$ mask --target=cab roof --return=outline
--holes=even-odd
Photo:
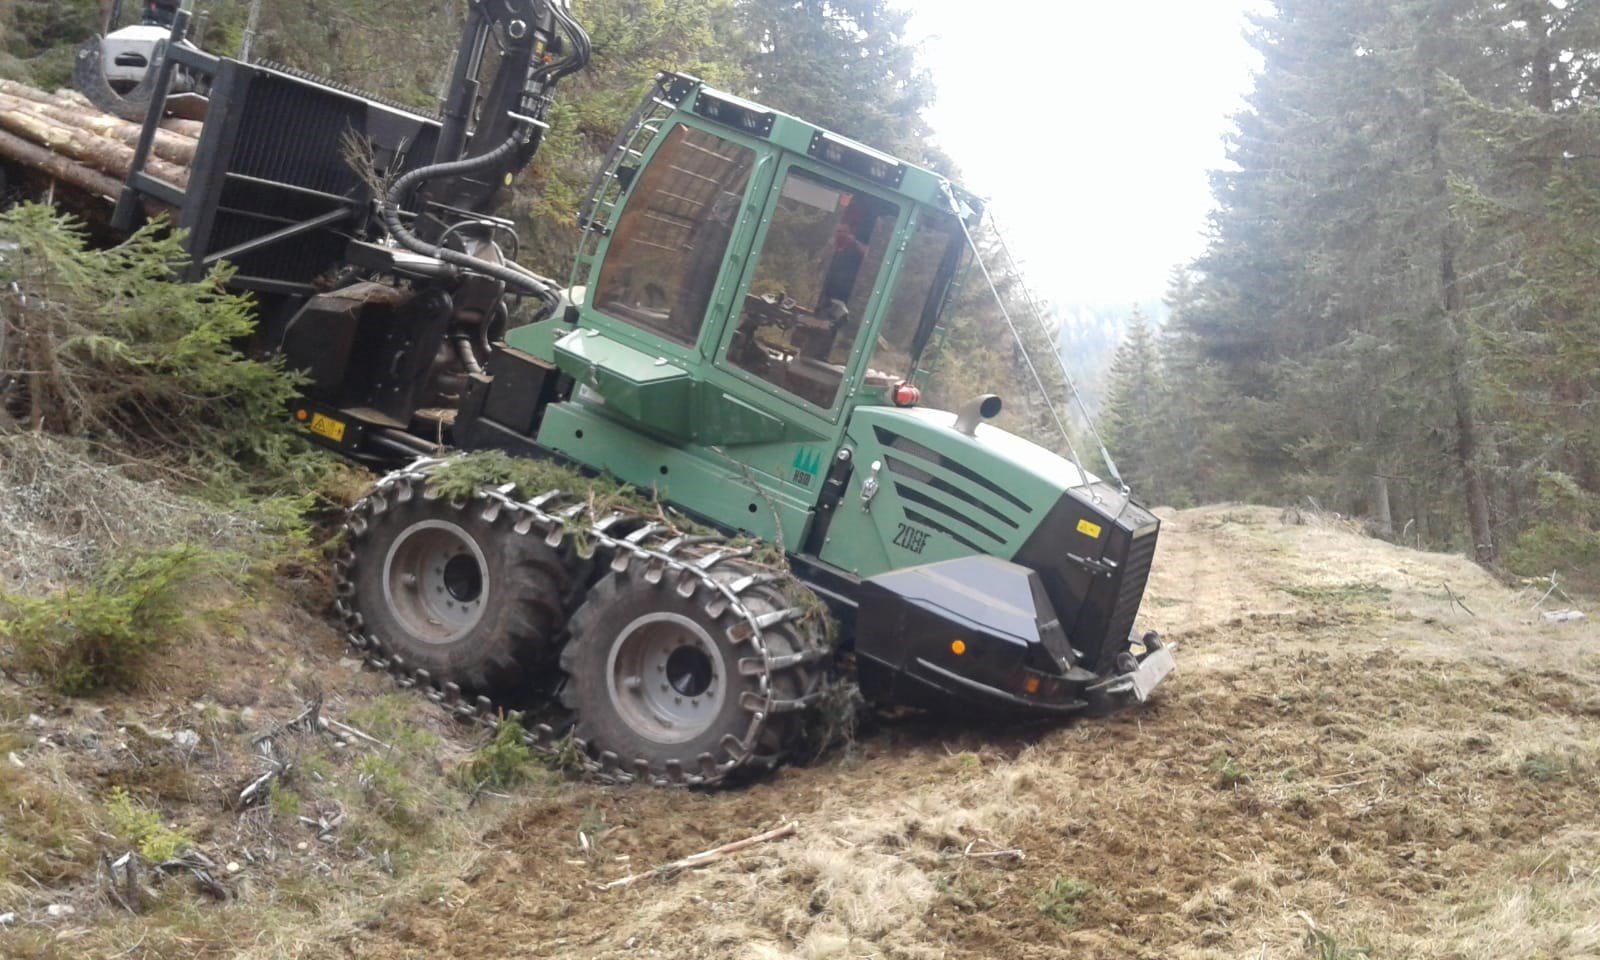
[[[658,75],[658,92],[678,113],[696,116],[811,159],[917,202],[947,210],[950,205],[947,194],[954,197],[971,212],[967,219],[974,223],[981,214],[982,201],[942,175],[783,112],[712,87],[690,75],[666,72]]]

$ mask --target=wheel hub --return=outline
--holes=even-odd
[[[639,734],[660,743],[682,743],[698,737],[713,725],[727,695],[727,669],[722,653],[704,626],[687,617],[671,612],[655,612],[638,617],[622,629],[613,643],[607,670],[608,692],[622,719]]]
[[[441,575],[446,592],[455,600],[462,603],[469,603],[478,599],[482,592],[483,582],[482,569],[475,557],[465,553],[459,553],[447,560],[442,568]]]
[[[415,638],[431,644],[447,644],[460,639],[480,621],[488,594],[487,563],[476,541],[455,523],[442,520],[423,520],[408,526],[395,538],[385,558],[383,574],[384,601],[397,620]]]
[[[668,655],[665,666],[669,685],[682,696],[698,697],[707,691],[713,678],[713,666],[710,659],[702,649],[695,645],[685,645],[675,649]]]

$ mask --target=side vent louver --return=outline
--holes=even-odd
[[[894,479],[894,490],[906,505],[906,519],[947,536],[975,552],[992,553],[1021,527],[1017,515],[1033,512],[1026,503],[979,473],[910,439],[880,427],[874,427],[878,442],[893,453],[886,454],[883,463]]]

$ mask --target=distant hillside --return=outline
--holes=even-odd
[[[1049,310],[1059,326],[1058,350],[1091,411],[1097,411],[1103,397],[1105,374],[1128,323],[1137,309],[1152,325],[1159,327],[1166,321],[1169,311],[1162,299],[1152,298],[1140,302],[1052,304]]]

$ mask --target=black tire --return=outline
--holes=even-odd
[[[369,648],[415,677],[422,671],[433,686],[458,685],[464,690],[525,703],[552,691],[557,678],[555,652],[566,623],[574,570],[567,551],[547,545],[542,530],[519,522],[517,513],[487,499],[449,500],[417,482],[402,478],[386,489],[380,488],[359,505],[348,526],[350,551],[342,582],[352,628]]]
[[[766,712],[764,705],[773,701],[797,701],[810,695],[822,680],[821,664],[806,661],[767,671],[762,664],[821,645],[808,626],[791,619],[772,624],[756,634],[720,589],[678,572],[633,561],[624,572],[610,574],[597,584],[571,618],[571,635],[559,658],[566,677],[561,700],[577,716],[574,734],[603,777],[666,784],[710,784],[747,765],[771,767],[799,741],[804,711]],[[770,585],[748,585],[754,567],[730,559],[715,566],[708,575],[723,586],[743,584],[739,598],[757,618],[793,606]]]

